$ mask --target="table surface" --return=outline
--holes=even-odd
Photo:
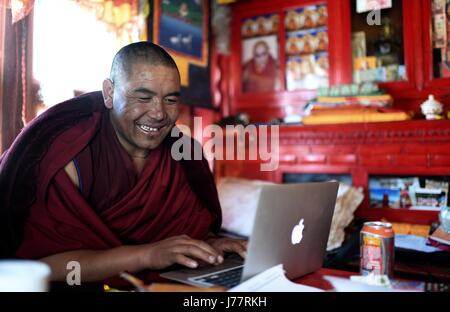
[[[357,273],[346,271],[322,268],[322,269],[294,280],[294,282],[305,285],[318,288],[324,290],[329,290],[333,289],[332,285],[327,281],[323,277],[327,275],[337,277],[348,278],[353,275],[357,275]]]
[[[326,291],[334,289],[328,281],[324,279],[324,276],[329,276],[345,278],[349,278],[353,275],[359,275],[355,272],[333,269],[323,268],[319,270],[301,277],[294,280],[294,282],[308,286],[318,288]],[[64,282],[51,282],[51,291],[74,292],[104,292],[104,282],[94,283],[82,283],[82,286],[70,287]],[[199,291],[199,288],[197,288],[165,280],[165,282],[156,283],[152,284],[162,289],[152,289],[152,291],[167,291],[171,292],[175,291]],[[127,287],[117,287],[121,290],[134,290],[134,288],[131,284],[125,283],[123,284]],[[415,281],[415,279],[405,279],[396,277],[396,280],[411,281]],[[200,291],[206,291],[207,289],[200,289]]]

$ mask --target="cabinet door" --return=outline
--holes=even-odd
[[[408,94],[407,90],[415,90],[417,83],[421,81],[416,75],[416,70],[420,65],[420,56],[417,52],[420,45],[420,36],[416,36],[421,33],[420,17],[415,16],[420,10],[420,1],[414,0],[370,1],[350,0],[351,37],[352,45],[351,53],[352,57],[352,79],[354,83],[375,82],[379,84],[382,89],[386,89],[397,98],[404,97]],[[370,7],[372,3],[377,3],[381,6]]]
[[[425,86],[436,95],[446,95],[449,93],[448,88],[450,85],[450,1],[444,0],[422,0],[423,14],[423,24],[425,31],[423,32],[424,52],[424,68]]]

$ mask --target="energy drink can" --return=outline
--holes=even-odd
[[[365,222],[360,234],[360,254],[361,258],[360,263],[360,271],[361,275],[386,275],[393,278],[394,260],[394,232],[391,224],[382,222]]]

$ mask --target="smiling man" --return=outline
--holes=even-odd
[[[21,258],[40,259],[52,266],[52,279],[64,281],[68,272],[66,268],[69,262],[78,261],[81,265],[81,281],[97,281],[117,275],[120,271],[140,272],[144,270],[156,271],[177,263],[194,269],[201,262],[217,264],[223,261],[223,252],[236,252],[245,256],[245,242],[215,236],[221,224],[221,211],[213,178],[205,160],[174,160],[170,153],[174,139],[169,135],[179,115],[180,77],[175,62],[161,47],[148,42],[138,42],[122,48],[114,58],[110,78],[103,81],[103,92],[93,92],[57,105],[38,117],[23,130],[9,150],[2,155],[0,169],[0,228],[2,257],[16,255]]]

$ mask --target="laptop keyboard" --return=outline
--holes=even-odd
[[[228,288],[234,287],[240,283],[243,270],[243,266],[241,266],[225,271],[219,272],[215,272],[208,275],[204,275],[199,277],[193,278],[191,279],[194,281],[203,283],[207,283]]]

